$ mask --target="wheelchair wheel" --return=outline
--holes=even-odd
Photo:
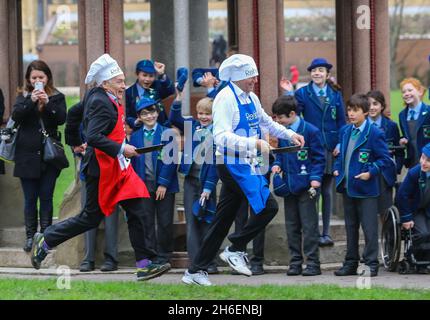
[[[401,232],[399,213],[396,207],[392,205],[388,210],[384,218],[381,232],[380,241],[380,252],[383,263],[386,270],[393,272],[397,270],[401,249]]]

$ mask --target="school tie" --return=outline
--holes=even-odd
[[[352,132],[351,137],[352,140],[356,140],[358,137],[360,133],[360,130],[358,128],[354,128]]]
[[[151,140],[154,134],[154,129],[149,129],[151,130],[144,129],[144,135],[147,140]]]
[[[319,94],[320,97],[324,96],[324,90],[322,89],[320,89]]]
[[[416,111],[414,110],[409,110],[409,120],[407,121],[415,120],[415,115]]]

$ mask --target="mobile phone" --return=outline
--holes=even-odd
[[[44,86],[43,82],[37,81],[39,82],[35,82],[34,87],[35,90],[43,91],[44,87]]]

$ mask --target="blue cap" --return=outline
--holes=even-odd
[[[275,195],[282,197],[288,196],[290,194],[289,189],[287,183],[283,180],[282,176],[278,173],[276,173],[273,177],[273,187]]]
[[[200,221],[204,221],[207,223],[211,223],[213,220],[215,216],[216,212],[216,205],[215,201],[211,198],[208,199],[210,200],[206,200],[204,206],[201,206],[199,200],[194,201],[192,209],[193,213],[194,216]]]
[[[178,67],[176,78],[177,84],[177,88],[179,92],[182,92],[184,88],[184,86],[188,78],[188,69],[184,67],[180,67],[179,69]]]
[[[208,72],[210,72],[212,75],[218,79],[219,79],[218,74],[218,69],[216,68],[195,68],[197,69],[193,69],[192,73],[193,85],[195,87],[200,87],[200,84],[197,83],[197,79],[204,76],[203,75]]]
[[[313,68],[314,69],[318,67],[326,67],[329,72],[332,67],[333,67],[332,64],[328,63],[328,61],[324,58],[315,58],[312,62],[310,66],[306,69],[310,72]]]
[[[136,105],[136,110],[137,114],[139,114],[141,110],[142,110],[158,103],[158,100],[151,99],[151,98],[144,97],[140,99]]]
[[[156,73],[156,72],[153,61],[146,59],[147,60],[142,60],[137,63],[136,68],[136,73],[140,72],[151,73]]]
[[[422,148],[422,153],[428,157],[430,158],[430,143],[426,145]]]

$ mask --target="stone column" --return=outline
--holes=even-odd
[[[22,39],[21,16],[21,1],[9,0],[4,0],[0,2],[0,43],[0,64],[2,67],[2,77],[0,77],[0,88],[2,89],[5,99],[5,112],[3,120],[5,121],[9,118],[16,96],[16,89],[23,84],[22,55]],[[19,179],[12,177],[13,164],[6,164],[6,176],[0,176],[0,201],[1,205],[0,224],[1,229],[9,227],[22,227],[24,222],[23,207],[23,196],[20,185]]]
[[[375,47],[376,85],[375,89],[379,90],[383,92],[387,103],[387,108],[385,111],[386,115],[390,115],[390,41],[389,36],[390,32],[389,23],[389,0],[372,0],[374,4],[375,26]]]
[[[80,81],[81,98],[85,91],[85,86],[84,82],[86,74],[92,62],[105,52],[105,44],[109,44],[108,53],[119,63],[120,67],[124,69],[124,48],[123,1],[107,0],[109,1],[97,0],[90,1],[78,1],[79,46]],[[108,19],[107,19],[109,34],[109,38],[105,40],[104,29],[104,8],[105,2],[108,7]]]
[[[174,79],[175,73],[175,54],[174,50],[175,46],[174,39],[175,41],[174,33],[175,35],[174,20],[173,0],[165,0],[163,1],[151,0],[150,9],[151,18],[150,22],[151,26],[151,57],[141,57],[151,59],[162,62],[166,65],[166,74],[172,79]]]
[[[175,0],[174,3],[174,21],[175,31],[174,36],[175,44],[174,48],[175,56],[175,69],[176,71],[180,67],[184,67],[189,69],[190,63],[190,35],[189,10],[191,7],[188,0]],[[190,103],[189,80],[184,87],[182,105],[182,112],[185,116],[190,114]],[[172,80],[175,81],[176,80],[176,72],[175,70],[174,76],[175,76]]]
[[[265,110],[270,113],[271,105],[278,96],[279,92],[278,83],[283,71],[284,32],[283,31],[283,1],[277,0],[257,1],[258,4],[256,8],[257,12],[253,12],[253,0],[238,0],[237,4],[238,28],[238,38],[239,52],[245,54],[252,56],[259,61],[259,67],[260,99]],[[255,52],[254,46],[255,35],[253,31],[256,16],[258,19],[258,52]]]

